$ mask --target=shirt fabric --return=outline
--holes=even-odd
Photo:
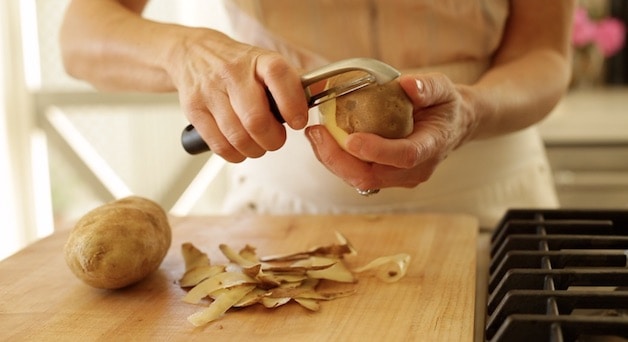
[[[376,195],[365,197],[359,195],[356,190],[328,171],[316,158],[303,132],[288,129],[287,142],[283,147],[262,157],[227,166],[230,182],[224,205],[225,213],[249,211],[274,214],[402,213],[427,211],[470,214],[478,217],[481,226],[490,228],[495,226],[506,210],[511,208],[556,207],[558,203],[544,147],[536,128],[531,128],[494,138],[470,142],[453,152],[441,163],[428,181],[415,188],[386,188]],[[489,67],[491,58],[498,47],[508,17],[509,1],[503,0],[259,0],[224,0],[232,23],[235,39],[282,53],[298,67],[309,70],[333,61],[355,57],[369,57],[381,60],[404,72],[436,71],[444,73],[456,83],[474,84]],[[310,124],[318,123],[318,112],[315,108],[310,110]]]

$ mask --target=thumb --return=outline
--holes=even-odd
[[[416,109],[430,107],[441,103],[453,101],[455,96],[454,85],[448,77],[440,73],[424,73],[426,74],[404,75],[400,76],[399,80],[400,84],[410,99]]]

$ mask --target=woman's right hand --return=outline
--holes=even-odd
[[[207,29],[191,29],[191,34],[184,35],[174,47],[171,60],[167,69],[179,94],[180,103],[186,116],[213,152],[232,162],[240,162],[247,158],[256,158],[279,148],[285,143],[286,135],[285,127],[274,118],[267,98],[265,88],[269,90],[276,102],[281,115],[292,129],[303,129],[307,122],[307,106],[298,71],[287,62],[280,54],[237,42],[221,33]]]
[[[307,123],[307,104],[298,71],[277,53],[240,43],[215,30],[162,23],[143,18],[142,13],[149,0],[71,0],[67,8],[60,34],[60,38],[64,66],[70,75],[88,82],[101,90],[155,92],[178,91],[182,109],[190,122],[213,151],[231,162],[239,162],[247,158],[261,157],[266,151],[277,150],[286,140],[285,127],[277,122],[270,110],[265,92],[267,87],[275,100],[282,116],[290,127],[301,130]]]

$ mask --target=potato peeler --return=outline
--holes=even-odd
[[[371,84],[384,84],[397,78],[401,74],[396,69],[387,64],[375,59],[365,58],[351,58],[332,63],[305,74],[301,76],[301,81],[309,108],[319,105],[334,98],[339,97],[367,86]],[[182,132],[181,141],[185,151],[191,154],[198,154],[204,152],[209,151],[209,147],[204,141],[192,125],[188,125]],[[363,76],[320,92],[315,94],[311,94],[310,86],[320,81],[345,73],[351,71],[362,71],[367,73]],[[276,119],[281,123],[285,123],[270,92],[266,89],[271,111]]]

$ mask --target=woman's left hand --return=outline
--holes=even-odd
[[[332,172],[353,187],[359,189],[379,189],[389,187],[401,187],[412,188],[428,180],[440,162],[447,158],[448,154],[472,137],[477,121],[468,100],[470,87],[455,85],[445,75],[437,73],[404,75],[398,80],[413,104],[414,130],[406,139],[386,139],[374,134],[364,133],[353,133],[346,139],[346,151],[341,148],[324,126],[319,125],[308,127],[306,132],[318,160]]]

